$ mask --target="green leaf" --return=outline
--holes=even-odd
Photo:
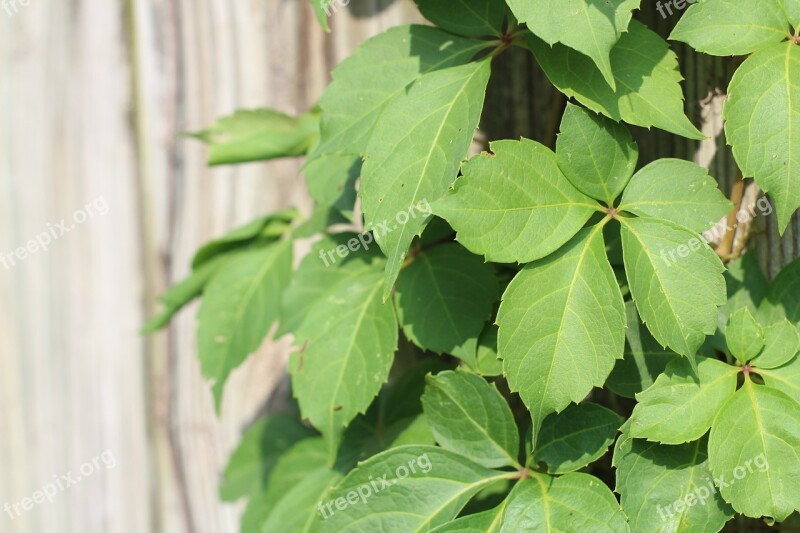
[[[382,265],[375,263],[378,252],[370,234],[359,235],[349,232],[325,237],[313,246],[293,275],[290,283],[283,294],[280,326],[278,330],[278,336],[297,332],[307,320],[311,310],[329,297],[334,292],[344,290],[358,279],[378,270]],[[358,247],[354,253],[347,247],[347,243],[353,243],[353,238]],[[344,258],[335,250],[345,250]]]
[[[252,495],[261,488],[280,457],[297,442],[314,434],[311,430],[302,425],[295,416],[279,413],[259,420],[246,429],[239,444],[232,454],[224,471],[219,489],[221,501],[232,502],[244,496]]]
[[[484,60],[477,62],[428,73],[415,82],[407,92],[396,99],[387,107],[376,127],[373,139],[367,148],[367,158],[363,167],[360,194],[367,227],[374,227],[383,223],[389,224],[388,230],[375,232],[376,240],[388,258],[384,291],[384,299],[388,298],[414,236],[421,234],[428,219],[414,208],[420,204],[434,201],[445,193],[456,177],[461,160],[466,156],[480,117],[490,72],[490,61]]]
[[[754,250],[750,249],[740,258],[727,264],[727,270],[724,274],[726,281],[728,300],[726,304],[720,308],[720,317],[719,326],[722,331],[731,313],[738,308],[749,307],[751,311],[756,312],[764,299],[768,289],[768,282],[762,271],[758,262],[758,256]]]
[[[782,0],[782,4],[784,9],[784,12],[791,25],[795,29],[800,28],[800,0]]]
[[[260,217],[244,225],[237,227],[226,234],[203,245],[195,254],[192,261],[192,268],[196,270],[215,257],[219,256],[255,243],[261,244],[276,240],[288,229],[290,225],[300,214],[294,209],[288,209],[264,217]]]
[[[547,465],[547,472],[553,474],[563,474],[581,469],[603,456],[614,441],[618,430],[622,423],[622,418],[611,410],[594,403],[570,405],[563,413],[549,415],[542,424],[533,457],[535,464],[543,463]]]
[[[697,51],[719,56],[746,55],[773,44],[785,40],[789,34],[789,28],[782,7],[782,0],[761,0],[757,9],[753,9],[751,4],[740,0],[707,0],[690,6],[670,35],[670,39],[685,42]]]
[[[296,335],[296,342],[303,345],[302,351],[292,354],[289,363],[294,395],[298,399],[302,413],[323,435],[328,443],[329,461],[334,461],[344,428],[357,414],[365,411],[387,379],[398,343],[398,331],[394,309],[390,302],[384,303],[380,296],[382,274],[379,262],[354,279],[346,275],[347,283],[338,282],[308,310],[308,315]]]
[[[633,10],[639,8],[640,0],[609,0],[601,2],[590,0],[544,0],[534,3],[524,0],[507,0],[508,5],[518,20],[527,24],[530,30],[549,45],[560,43],[590,57],[612,90],[618,89],[612,67],[611,52],[623,33],[627,31]]]
[[[516,533],[524,531],[569,532],[618,532],[622,533],[630,531],[625,517],[614,495],[602,481],[590,475],[579,473],[572,473],[559,477],[533,473],[531,478],[516,485],[509,496],[505,509],[501,533]]]
[[[633,174],[638,158],[638,147],[625,127],[576,105],[568,103],[563,116],[556,146],[559,167],[570,182],[582,192],[611,206],[625,187]]]
[[[362,163],[360,157],[347,154],[324,154],[306,163],[304,170],[309,193],[313,200],[319,204],[337,209],[347,217],[352,220],[356,196],[355,183],[360,174]]]
[[[573,97],[590,109],[603,114],[617,121],[622,120],[628,123],[648,128],[652,126],[692,139],[702,140],[706,137],[694,127],[684,113],[683,96],[681,91],[677,57],[662,38],[637,21],[631,21],[628,32],[623,34],[611,52],[611,64],[617,87],[616,93],[606,83],[601,73],[588,58],[560,44],[555,44],[552,48],[537,38],[530,38],[528,43],[542,69],[553,84],[569,97]]]
[[[726,302],[726,290],[723,275],[724,267],[716,254],[696,234],[685,228],[665,220],[645,218],[621,218],[623,251],[625,268],[631,291],[640,315],[655,339],[663,346],[667,346],[679,354],[689,357],[691,361],[707,335],[713,334],[717,326],[718,307]],[[667,255],[684,248],[690,251],[685,257],[680,257],[673,264]],[[692,243],[698,244],[696,250]]]
[[[312,6],[314,10],[315,16],[319,24],[325,32],[330,32],[330,27],[327,14],[325,10],[324,4],[324,0],[310,0]]]
[[[733,204],[721,193],[715,180],[709,176],[707,170],[691,162],[675,159],[660,159],[639,170],[631,179],[623,195],[619,209],[638,215],[666,219],[698,232],[706,231],[720,220],[733,208]]]
[[[800,328],[800,259],[796,259],[783,268],[770,285],[765,298],[759,308],[759,314],[765,324],[771,324],[785,318]]]
[[[238,110],[233,115],[221,118],[207,129],[190,135],[209,145],[209,165],[217,165],[232,164],[304,155],[318,137],[319,117],[316,112],[309,112],[297,118],[271,109],[257,109],[255,110]]]
[[[445,244],[422,251],[398,278],[395,299],[399,321],[407,338],[419,347],[439,353],[448,353],[480,334],[499,296],[499,288],[492,266],[457,244]]]
[[[477,463],[490,468],[509,466],[519,467],[517,460],[519,444],[519,433],[510,408],[498,390],[482,378],[463,371],[447,371],[427,378],[427,385],[422,400],[423,407],[437,441],[443,448],[456,452]]]
[[[605,253],[601,225],[579,231],[573,240],[552,256],[527,266],[514,278],[504,294],[497,321],[499,328],[499,353],[504,362],[504,370],[511,390],[519,393],[532,415],[535,432],[546,415],[563,410],[572,402],[580,402],[594,386],[602,386],[617,360],[622,357],[624,345],[625,313],[622,297]]]
[[[800,486],[797,482],[800,477],[800,406],[784,393],[766,386],[754,385],[751,379],[746,379],[744,386],[732,396],[720,412],[714,423],[709,440],[710,465],[715,479],[721,479],[720,492],[737,512],[753,518],[764,516],[771,517],[780,522],[795,510],[800,509]]]
[[[503,26],[506,13],[506,3],[502,0],[414,0],[422,15],[437,26],[451,33],[468,37],[499,36],[503,35]]]
[[[760,354],[753,359],[752,364],[759,369],[770,369],[779,367],[790,361],[800,350],[800,334],[795,326],[785,319],[766,328],[764,332],[765,344],[763,349]]]
[[[734,514],[729,505],[722,499],[714,485],[708,462],[707,439],[703,438],[691,443],[675,446],[666,446],[631,438],[624,434],[617,442],[614,454],[614,465],[616,469],[616,491],[620,494],[623,510],[629,519],[632,531],[687,533],[717,533]]]
[[[664,374],[660,375],[652,386],[637,396],[637,403],[630,418],[629,435],[634,438],[644,438],[664,444],[681,444],[699,439],[708,431],[720,409],[736,390],[738,369],[715,359],[698,358],[696,374],[686,359],[681,358],[674,361],[668,365]]]
[[[625,303],[627,319],[626,339],[624,359],[617,362],[605,385],[609,389],[619,395],[630,398],[651,386],[669,363],[676,358],[677,354],[661,347],[641,322],[634,302],[630,301]]]
[[[327,88],[319,103],[323,111],[321,122],[321,142],[311,151],[311,161],[323,153],[342,152],[357,156],[365,154],[368,142],[384,109],[390,101],[405,94],[407,86],[428,72],[464,64],[482,49],[486,47],[486,43],[455,36],[438,29],[419,25],[408,25],[393,28],[366,41],[350,56],[339,64],[332,73],[333,81]]]
[[[142,333],[152,333],[161,329],[168,325],[171,320],[183,307],[202,294],[203,290],[222,263],[228,257],[218,257],[196,269],[185,279],[169,288],[159,299],[163,304],[164,308],[160,314],[154,317],[142,327]]]
[[[262,527],[262,532],[283,531],[288,531],[300,533],[312,533],[320,530],[316,524],[319,514],[319,506],[322,499],[328,494],[330,490],[342,477],[341,473],[334,470],[319,468],[309,473],[293,486],[287,488],[285,495],[268,516]]]
[[[459,517],[455,520],[432,529],[429,533],[499,533],[501,527],[503,512],[505,508],[505,502],[496,508],[474,514]]]
[[[381,453],[361,464],[346,477],[327,498],[331,501],[339,501],[342,506],[331,513],[326,512],[327,518],[319,519],[317,524],[319,533],[340,533],[373,531],[422,532],[452,520],[472,496],[485,487],[500,479],[508,478],[510,474],[490,470],[474,463],[459,455],[437,447],[419,446],[405,446]]]
[[[778,368],[772,369],[757,368],[756,372],[763,377],[765,384],[784,393],[800,405],[800,357],[794,357],[790,362]]]
[[[229,261],[213,276],[205,290],[203,301],[198,314],[198,350],[202,373],[205,378],[214,380],[213,390],[216,408],[219,413],[224,384],[232,370],[239,366],[248,356],[259,348],[271,326],[278,318],[282,291],[288,282],[291,273],[292,255],[292,243],[288,239],[265,247],[244,251]]]
[[[574,235],[600,206],[574,188],[558,168],[556,157],[550,150],[531,140],[523,139],[519,141],[504,140],[491,143],[491,153],[483,153],[469,160],[462,168],[463,176],[455,182],[454,191],[433,205],[434,212],[446,219],[457,232],[457,239],[471,252],[483,255],[490,261],[526,263],[546,256],[558,249]]]
[[[726,340],[728,348],[733,356],[742,363],[746,363],[760,353],[763,347],[765,342],[763,329],[752,315],[748,308],[743,308],[736,311],[731,314],[725,331]]]
[[[289,494],[293,489],[307,478],[311,477],[316,480],[303,485],[303,489],[320,495],[341,478],[341,474],[328,469],[326,465],[326,447],[322,438],[311,438],[299,441],[278,459],[270,473],[264,487],[259,493],[251,497],[241,521],[241,533],[263,533],[265,523],[274,512],[273,524],[285,518],[300,531],[308,525],[303,523],[315,515],[317,502],[305,497],[299,488],[295,493]],[[302,501],[295,500],[296,496],[301,497]]]
[[[774,201],[781,233],[785,230],[793,213],[800,205],[800,136],[792,134],[800,125],[800,47],[787,43],[781,43],[761,50],[749,57],[736,71],[729,86],[727,99],[723,111],[727,141],[732,147],[735,158],[745,177],[753,177],[760,186]]]

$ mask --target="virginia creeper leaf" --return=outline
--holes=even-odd
[[[480,50],[486,47],[485,43],[458,37],[436,28],[418,25],[408,25],[393,28],[366,41],[351,55],[337,66],[332,73],[333,80],[324,93],[319,104],[323,111],[320,128],[321,139],[308,158],[313,159],[324,153],[344,152],[355,156],[364,155],[371,135],[387,103],[404,94],[408,85],[426,73],[466,63]]]
[[[302,351],[292,354],[289,363],[294,394],[298,400],[302,415],[321,431],[326,440],[331,464],[335,458],[344,428],[357,414],[365,411],[387,379],[398,343],[398,334],[395,313],[391,302],[383,302],[380,294],[382,285],[381,263],[376,263],[355,279],[345,274],[348,281],[337,283],[308,311],[308,315],[297,333],[297,342],[303,346]]]
[[[265,247],[241,252],[214,275],[204,291],[204,298],[198,314],[198,349],[202,373],[205,378],[214,380],[213,391],[217,412],[220,408],[224,384],[231,371],[242,363],[248,356],[259,348],[270,327],[279,317],[281,293],[288,282],[291,273],[292,251],[291,241],[286,240]]]
[[[546,256],[559,248],[571,238],[600,206],[573,187],[558,167],[556,157],[549,149],[531,140],[523,139],[519,141],[504,140],[490,143],[491,153],[483,153],[471,159],[462,166],[462,177],[455,181],[454,191],[433,204],[434,212],[448,221],[457,232],[457,240],[474,253],[484,255],[489,261],[526,263]]]
[[[645,218],[621,218],[623,251],[625,268],[631,291],[641,317],[656,340],[663,346],[667,346],[676,352],[690,358],[690,363],[707,336],[713,334],[717,326],[717,308],[726,302],[726,289],[723,275],[724,267],[716,254],[690,230],[665,220]],[[673,262],[667,257],[669,253],[677,251],[681,246],[690,252]],[[696,243],[696,247],[689,249],[690,243]]]
[[[612,90],[616,90],[616,83],[612,67],[610,53],[624,31],[626,32],[634,9],[639,8],[640,0],[611,0],[600,2],[589,0],[541,0],[535,3],[525,0],[507,0],[509,6],[518,20],[527,24],[529,29],[540,38],[550,45],[561,43],[591,58]]]
[[[777,322],[785,318],[800,328],[800,259],[796,259],[783,268],[769,286],[767,293],[759,308],[759,315],[766,324]]]
[[[446,371],[434,376],[429,376],[422,402],[424,410],[437,441],[443,448],[456,452],[478,464],[491,468],[506,466],[519,466],[517,459],[519,444],[519,433],[512,413],[505,400],[495,387],[480,377],[463,371]]]
[[[705,358],[698,358],[696,374],[686,359],[680,358],[670,363],[663,374],[659,376],[651,387],[636,396],[638,401],[630,418],[629,433],[632,438],[642,438],[664,444],[680,444],[696,440],[707,432],[720,409],[736,390],[738,369],[715,359]]]
[[[302,425],[296,417],[285,413],[278,413],[264,418],[251,425],[244,433],[239,444],[232,454],[225,469],[219,488],[220,498],[224,501],[230,502],[255,493],[264,485],[267,478],[281,456],[297,442],[313,435],[313,431]]]
[[[422,251],[398,278],[395,299],[399,321],[407,338],[419,347],[439,353],[448,353],[480,334],[493,309],[494,304],[499,297],[499,288],[492,266],[486,263],[478,256],[471,254],[458,244],[445,244]]]
[[[636,394],[650,387],[670,362],[676,358],[677,354],[665,349],[654,339],[640,319],[634,302],[628,300],[625,304],[627,318],[626,339],[624,358],[617,362],[605,385],[609,389],[619,395],[630,398],[634,398]]]
[[[784,231],[793,213],[800,205],[800,135],[794,134],[800,126],[800,46],[788,43],[780,43],[758,51],[744,61],[735,72],[728,89],[728,98],[723,109],[726,137],[733,150],[735,158],[745,177],[753,177],[763,190],[773,199],[777,213],[779,230]]]
[[[685,42],[697,51],[719,56],[746,55],[775,43],[785,40],[789,33],[788,23],[782,8],[782,0],[760,0],[758,9],[753,9],[753,4],[740,0],[706,0],[690,6],[670,35],[670,39]]]
[[[720,492],[737,512],[753,518],[767,516],[781,522],[795,510],[800,509],[800,486],[797,482],[800,477],[800,406],[784,393],[766,386],[756,385],[750,379],[746,379],[744,386],[731,397],[716,418],[709,439],[709,454],[711,470],[716,479],[723,479],[725,483],[720,485]]]
[[[624,345],[625,313],[622,297],[605,253],[601,229],[599,225],[581,230],[574,239],[555,254],[527,266],[514,278],[504,294],[497,320],[499,326],[498,347],[510,388],[519,394],[532,413],[535,433],[544,417],[553,412],[560,412],[572,402],[579,402],[596,386],[602,386],[617,360],[622,357]]]
[[[362,161],[360,157],[347,154],[323,154],[308,162],[303,169],[308,189],[310,195],[318,204],[335,208],[349,218],[352,219],[356,195],[355,183],[361,172]]]
[[[508,474],[487,469],[457,454],[440,448],[428,446],[404,446],[378,454],[358,466],[326,497],[331,500],[346,497],[348,493],[361,490],[364,495],[355,500],[342,511],[338,510],[325,520],[319,519],[317,532],[325,533],[341,533],[373,531],[423,532],[454,519],[470,498],[483,488],[500,479],[507,478]]]
[[[317,112],[310,112],[298,117],[289,116],[281,112],[269,109],[239,110],[232,115],[222,118],[207,129],[190,135],[209,145],[209,165],[232,164],[304,155],[317,139],[319,127],[319,116]]]
[[[542,424],[533,457],[535,464],[543,463],[547,465],[547,473],[560,474],[576,471],[588,465],[603,456],[614,441],[617,432],[622,423],[621,417],[609,409],[593,403],[568,406],[561,414],[552,414],[545,418]]]
[[[730,316],[725,332],[726,339],[728,348],[733,356],[742,363],[746,363],[760,353],[764,345],[764,333],[763,329],[752,315],[747,307],[734,311]]]
[[[638,215],[666,219],[698,232],[706,231],[728,213],[733,205],[720,191],[715,180],[709,176],[707,170],[691,162],[675,159],[660,159],[644,167],[633,176],[625,190],[619,208]]]
[[[722,499],[713,483],[713,478],[708,464],[707,437],[690,443],[676,446],[667,446],[632,438],[624,433],[617,442],[613,461],[616,468],[616,490],[621,496],[622,508],[629,519],[632,531],[644,531],[682,533],[717,533],[734,514],[729,505]]]
[[[611,52],[611,64],[617,87],[616,93],[605,82],[601,73],[587,57],[560,44],[555,44],[552,48],[534,36],[527,41],[542,69],[553,84],[568,97],[573,97],[590,109],[603,114],[617,121],[622,120],[628,123],[648,128],[652,126],[692,139],[705,139],[704,135],[695,128],[684,113],[677,57],[662,38],[637,21],[631,21],[628,32],[623,34]]]
[[[762,376],[766,385],[783,392],[800,405],[800,357],[794,357],[791,361],[778,368],[771,369],[757,368],[758,374]]]
[[[384,292],[384,299],[388,298],[414,236],[419,235],[426,225],[427,217],[420,213],[412,213],[415,206],[422,202],[431,202],[441,197],[456,178],[461,160],[466,156],[481,114],[490,71],[490,61],[481,61],[425,74],[404,94],[392,101],[381,116],[367,150],[367,158],[363,167],[360,194],[367,227],[383,223],[391,224],[388,232],[376,232],[376,240],[388,258]]]
[[[559,477],[533,473],[531,478],[516,485],[508,497],[501,529],[501,533],[515,533],[523,531],[564,532],[572,532],[583,531],[624,533],[630,531],[625,517],[614,495],[602,481],[590,475],[579,473],[572,473]]]
[[[752,364],[759,369],[768,369],[780,367],[791,360],[800,350],[800,333],[793,324],[784,319],[771,325],[764,330],[765,344],[763,349],[760,354],[753,359]]]
[[[503,35],[503,27],[506,10],[505,0],[414,0],[422,15],[437,26],[451,33],[468,37],[499,36]]]
[[[633,174],[638,158],[638,147],[625,127],[581,107],[568,103],[563,116],[556,146],[559,167],[567,178],[577,189],[591,197],[603,201],[609,206],[614,205],[614,201],[623,190]]]

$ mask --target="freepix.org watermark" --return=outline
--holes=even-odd
[[[660,249],[660,257],[668,267],[676,263],[682,258],[688,257],[691,253],[699,250],[710,241],[718,241],[726,234],[737,229],[740,224],[750,223],[757,215],[768,216],[773,213],[773,208],[766,196],[761,196],[756,203],[756,208],[749,212],[746,210],[739,211],[736,215],[737,223],[732,226],[724,225],[718,225],[713,228],[704,234],[709,237],[699,236],[691,239],[684,244],[677,247],[671,250]]]
[[[346,245],[342,244],[334,248],[327,250],[320,250],[319,256],[327,268],[338,261],[334,254],[343,259],[352,252],[362,250],[369,250],[370,245],[374,242],[374,237],[381,237],[399,228],[418,216],[427,217],[432,214],[432,209],[427,199],[423,199],[410,207],[404,211],[398,212],[393,221],[385,221],[367,228],[365,232],[349,240]]]
[[[714,479],[706,478],[707,484],[696,486],[693,491],[688,492],[683,496],[663,508],[659,504],[656,509],[662,521],[665,522],[673,517],[674,513],[679,515],[688,509],[698,504],[702,505],[706,505],[708,499],[719,489],[725,488],[734,484],[738,480],[744,479],[745,477],[754,472],[754,465],[758,472],[763,473],[769,470],[769,464],[763,453],[734,468],[732,473],[733,479],[727,480],[724,475]]]
[[[350,4],[351,0],[319,0],[320,5],[325,12],[328,17],[331,17],[333,14],[338,12],[338,6],[345,7]]]
[[[366,504],[368,499],[374,494],[392,486],[405,479],[413,473],[420,472],[427,475],[432,469],[432,464],[427,453],[399,466],[394,470],[395,478],[387,481],[388,473],[374,479],[369,475],[369,481],[348,492],[345,496],[330,500],[326,503],[318,502],[318,509],[324,520],[330,518],[337,510],[344,511],[348,506],[360,503]]]
[[[663,3],[659,0],[656,5],[657,10],[663,19],[667,18],[667,11],[669,14],[669,16],[673,15],[673,11],[672,7],[674,7],[676,11],[680,11],[684,9],[689,5],[696,3],[699,0],[667,0]]]
[[[6,502],[3,507],[4,512],[13,520],[20,516],[22,512],[30,511],[34,506],[46,502],[52,502],[57,495],[76,485],[102,468],[109,469],[114,468],[117,463],[110,449],[106,451],[79,466],[78,475],[70,471],[63,475],[55,475],[52,482],[46,484],[33,492],[31,496],[25,497],[18,501],[10,503]]]
[[[8,16],[11,17],[19,11],[20,6],[25,7],[29,6],[33,0],[2,0],[0,4]]]
[[[42,251],[47,251],[51,244],[80,225],[94,217],[107,214],[110,208],[102,196],[74,212],[70,220],[64,219],[56,223],[48,223],[44,231],[38,234],[34,239],[28,240],[24,246],[20,246],[10,252],[0,252],[0,262],[7,271],[33,254]]]

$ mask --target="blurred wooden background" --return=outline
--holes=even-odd
[[[368,36],[419,16],[410,0],[355,0],[332,16],[333,33],[327,36],[317,27],[307,0],[31,0],[19,9],[10,15],[0,7],[0,254],[7,254],[98,199],[108,206],[107,214],[91,217],[41,251],[10,268],[0,267],[0,505],[17,502],[108,450],[116,460],[114,468],[100,467],[73,486],[14,519],[0,509],[0,531],[90,533],[195,532],[224,533],[237,531],[239,508],[218,503],[217,478],[244,425],[262,408],[271,391],[283,381],[286,345],[267,345],[234,374],[227,387],[222,419],[214,417],[209,387],[201,379],[195,355],[194,307],[182,313],[168,332],[146,340],[136,330],[153,311],[154,296],[187,272],[190,256],[199,244],[261,213],[291,204],[308,208],[295,161],[208,170],[203,146],[177,137],[180,131],[199,129],[239,107],[271,106],[291,113],[307,110],[322,92],[332,67]],[[483,118],[486,131],[511,137],[545,129],[549,103],[533,98],[547,89],[527,57],[510,53],[500,64],[491,88],[496,104]],[[718,133],[720,96],[700,105],[718,81],[706,66],[685,61],[689,116],[703,116],[708,133]],[[723,142],[711,140],[697,153],[696,147],[664,140],[649,151],[688,156],[713,166],[724,185],[735,177]],[[760,255],[772,273],[797,253],[797,222],[780,241],[770,220]]]

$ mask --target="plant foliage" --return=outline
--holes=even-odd
[[[397,26],[368,40],[338,66],[317,106],[296,118],[271,109],[240,111],[193,135],[208,144],[210,165],[305,156],[302,172],[316,207],[308,218],[291,209],[261,217],[201,247],[188,277],[162,295],[163,309],[144,329],[155,332],[193,299],[201,297],[197,326],[198,358],[219,410],[226,380],[268,337],[292,336],[289,370],[297,411],[265,416],[248,428],[223,475],[219,495],[228,502],[247,497],[242,532],[500,532],[537,531],[646,532],[715,532],[735,523],[740,530],[791,520],[800,503],[800,259],[768,283],[752,253],[726,264],[701,236],[734,208],[705,168],[677,158],[643,162],[628,126],[653,127],[694,141],[705,137],[685,114],[678,58],[663,37],[634,18],[640,0],[415,0],[430,25]],[[688,8],[670,36],[704,54],[746,56],[731,80],[724,111],[725,135],[745,178],[753,178],[775,203],[781,232],[800,205],[800,42],[800,1],[699,0]],[[550,143],[527,138],[476,140],[496,58],[514,46],[531,54],[555,88],[572,100],[560,111],[559,135]],[[327,5],[314,1],[316,16],[330,31]]]

